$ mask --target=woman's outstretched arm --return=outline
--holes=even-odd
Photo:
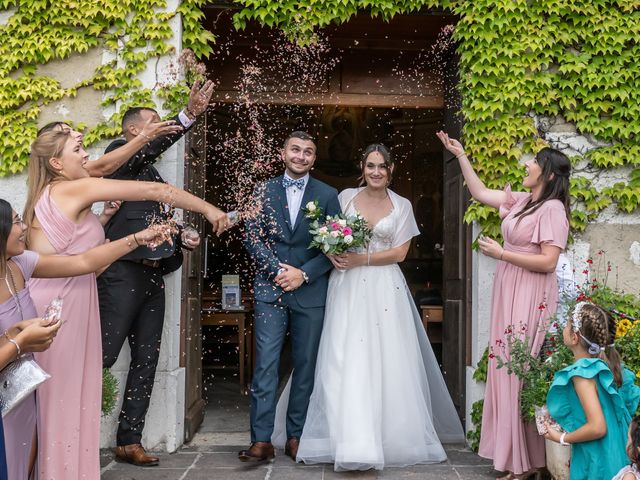
[[[94,272],[110,264],[122,256],[142,245],[147,246],[153,244],[158,245],[171,238],[168,225],[154,225],[144,230],[93,248],[81,254],[69,256],[45,255],[40,255],[32,277],[47,278],[72,277]]]
[[[503,190],[490,189],[486,187],[473,168],[466,154],[462,145],[458,140],[452,139],[444,132],[441,131],[436,134],[443,144],[445,148],[457,158],[466,183],[473,198],[479,202],[498,209],[507,199],[507,195]]]
[[[151,117],[145,124],[141,133],[126,143],[112,151],[106,153],[95,160],[87,162],[84,167],[92,177],[100,177],[108,175],[115,171],[137,152],[147,146],[148,143],[158,137],[178,133],[185,129],[173,120],[157,122],[153,122]]]
[[[79,219],[82,213],[94,203],[102,201],[114,200],[133,201],[153,201],[165,203],[172,206],[203,214],[212,225],[215,232],[219,235],[231,225],[224,212],[206,201],[172,185],[160,182],[149,182],[95,178],[84,178],[77,180],[61,182],[55,185],[52,195],[61,197],[59,203],[71,219]]]

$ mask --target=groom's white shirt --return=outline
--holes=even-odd
[[[298,187],[291,186],[286,189],[287,201],[289,212],[290,220],[292,228],[295,224],[300,208],[305,189],[308,184],[309,178],[309,174],[307,174],[300,179],[304,181],[304,187],[301,189],[296,188]],[[293,180],[285,172],[283,177]]]

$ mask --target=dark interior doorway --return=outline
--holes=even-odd
[[[275,140],[270,158],[262,163],[258,172],[246,162],[253,162],[250,151],[238,152],[238,131],[244,128],[243,119],[233,115],[224,106],[218,107],[209,114],[210,143],[208,147],[206,193],[207,199],[227,209],[236,208],[251,192],[254,183],[282,173],[283,165],[276,150],[292,130],[306,130],[317,139],[318,149],[316,164],[311,175],[341,190],[359,185],[361,153],[368,144],[380,141],[389,147],[397,162],[392,189],[412,201],[417,220],[422,232],[413,245],[402,267],[409,284],[416,290],[428,283],[435,288],[442,287],[442,260],[443,208],[442,155],[436,143],[435,132],[442,124],[442,112],[436,110],[353,107],[277,106],[264,105],[260,107],[264,136]],[[241,244],[242,229],[238,229],[210,245],[205,288],[216,290],[223,274],[236,273],[241,274],[241,286],[245,292],[249,289],[252,275],[250,259]],[[240,178],[257,174],[257,178]]]
[[[469,316],[465,307],[468,297],[464,284],[468,266],[466,252],[469,246],[466,235],[452,235],[447,223],[460,223],[465,204],[463,189],[449,189],[453,177],[434,132],[447,128],[459,105],[445,102],[446,89],[455,84],[456,71],[449,68],[452,50],[447,47],[449,28],[456,19],[441,12],[427,11],[395,18],[388,23],[362,15],[341,26],[330,27],[321,33],[322,40],[316,49],[301,51],[289,46],[281,34],[254,24],[239,33],[232,28],[233,10],[226,5],[208,4],[204,24],[218,35],[216,52],[207,65],[217,87],[203,130],[193,142],[198,145],[199,183],[204,176],[206,198],[224,209],[249,208],[248,200],[256,182],[281,174],[284,168],[278,153],[284,139],[293,130],[306,130],[317,139],[318,157],[312,175],[340,190],[358,185],[360,154],[369,143],[385,143],[397,160],[392,189],[412,202],[421,233],[414,241],[406,261],[400,266],[417,301],[443,304],[445,321],[427,329],[443,368],[447,384],[460,414],[464,415],[464,368],[468,361]],[[190,351],[187,384],[187,411],[202,409],[202,365],[229,366],[218,375],[236,377],[239,343],[233,326],[204,326],[194,307],[183,314],[184,332],[202,329],[202,343],[185,333],[182,351]],[[242,245],[242,227],[217,238],[208,233],[203,254],[202,302],[215,302],[221,297],[221,275],[238,274],[243,297],[249,305],[253,272],[250,260]],[[447,291],[456,301],[447,303]],[[449,260],[443,257],[446,242]]]

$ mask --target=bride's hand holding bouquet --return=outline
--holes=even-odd
[[[366,264],[366,256],[354,253],[357,249],[366,247],[372,235],[372,231],[368,226],[366,220],[359,213],[349,216],[342,214],[331,216],[326,216],[323,222],[319,222],[322,213],[316,202],[309,202],[304,209],[306,217],[313,220],[310,225],[309,230],[312,237],[309,248],[318,248],[329,258],[336,268],[343,270]]]
[[[328,255],[328,257],[333,264],[335,268],[341,271],[345,271],[356,267],[363,266],[367,265],[366,255],[360,254],[353,252],[346,252],[341,254],[335,255]]]

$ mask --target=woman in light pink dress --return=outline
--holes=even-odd
[[[95,273],[65,279],[37,279],[30,282],[31,295],[40,315],[52,298],[59,296],[64,300],[64,314],[67,324],[60,332],[52,348],[37,356],[37,360],[52,377],[38,391],[39,470],[41,480],[97,480],[100,474],[99,461],[99,433],[101,410],[101,383],[102,361],[100,324]],[[204,214],[219,233],[229,225],[226,215],[214,206],[184,191],[166,184],[151,182],[123,181],[90,178],[83,166],[89,159],[81,144],[70,132],[49,131],[38,137],[32,145],[28,182],[28,195],[24,217],[28,226],[27,247],[38,252],[66,256],[81,253],[104,242],[103,228],[90,208],[94,202],[110,200],[149,200],[158,201]]]
[[[549,319],[557,311],[558,291],[555,270],[559,255],[565,248],[569,230],[569,179],[571,168],[568,158],[559,151],[549,148],[542,149],[533,160],[525,162],[526,174],[522,185],[531,192],[512,192],[508,186],[504,191],[488,189],[475,173],[460,143],[439,131],[438,136],[446,148],[458,158],[463,175],[473,198],[482,203],[499,209],[502,222],[503,247],[493,239],[479,238],[481,252],[499,261],[494,280],[490,333],[490,346],[495,347],[505,341],[505,332],[509,329],[527,334],[532,354],[538,354],[545,336]],[[493,459],[495,469],[507,473],[504,478],[526,478],[545,465],[544,438],[538,435],[534,425],[523,421],[520,412],[520,397],[521,381],[514,375],[509,375],[506,369],[497,369],[496,360],[490,358],[484,404],[479,452],[481,456]]]
[[[45,278],[82,275],[106,266],[121,256],[131,251],[126,239],[106,244],[71,258],[65,258],[53,255],[41,255],[25,249],[25,239],[26,227],[21,218],[4,199],[0,199],[0,277],[6,280],[0,284],[0,331],[4,332],[2,340],[15,342],[15,348],[24,353],[47,350],[62,323],[46,324],[37,315],[27,282],[34,277]],[[4,418],[9,479],[26,480],[33,470],[37,450],[36,431],[36,396],[35,391],[13,408]],[[157,241],[159,237],[153,233],[153,228],[136,233],[137,240],[142,244]],[[4,363],[0,362],[0,367],[4,367]]]

